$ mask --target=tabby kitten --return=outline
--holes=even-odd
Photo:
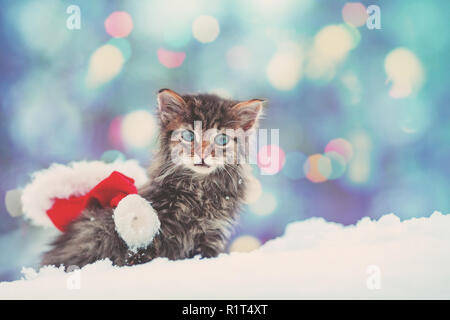
[[[203,257],[213,257],[224,251],[233,226],[237,222],[240,206],[244,199],[250,171],[245,158],[246,143],[241,143],[256,126],[261,112],[263,101],[257,99],[243,102],[227,100],[211,94],[180,95],[168,89],[161,89],[158,94],[158,113],[160,128],[159,149],[149,170],[149,182],[139,190],[139,195],[149,201],[156,212],[160,222],[160,230],[147,247],[136,250],[131,250],[117,232],[113,216],[113,210],[93,206],[87,209],[75,220],[68,225],[66,231],[55,240],[52,249],[44,255],[42,265],[82,266],[107,257],[116,265],[130,265],[147,262],[157,257],[166,257],[172,260],[192,257],[199,254]]]

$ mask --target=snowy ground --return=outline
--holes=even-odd
[[[176,261],[158,259],[144,265],[120,268],[111,266],[110,261],[100,261],[75,272],[67,273],[52,267],[42,268],[38,273],[32,269],[24,269],[24,280],[0,283],[0,299],[54,298],[59,299],[123,298],[128,299],[303,299],[328,298],[345,299],[349,298],[364,299],[399,298],[450,299],[450,216],[435,212],[431,217],[406,220],[402,222],[394,215],[387,215],[375,222],[365,217],[355,226],[344,226],[319,219],[312,219],[288,225],[283,236],[268,242],[259,249],[250,253],[240,253],[224,254],[217,258]]]

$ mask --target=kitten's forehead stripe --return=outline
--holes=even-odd
[[[192,123],[195,121],[202,121],[202,129],[230,127],[233,123],[231,108],[239,102],[232,100],[225,100],[215,95],[207,94],[201,94],[196,96],[188,95],[181,96],[188,106],[188,111],[183,120],[188,123]]]

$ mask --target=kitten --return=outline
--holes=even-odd
[[[204,94],[192,95],[180,95],[168,89],[162,89],[158,94],[158,113],[160,128],[159,149],[149,170],[149,182],[139,190],[139,194],[148,201],[157,213],[160,223],[160,230],[148,247],[132,252],[116,231],[113,216],[113,210],[93,206],[83,212],[81,216],[68,225],[66,231],[55,240],[52,249],[44,255],[42,265],[82,266],[100,259],[108,258],[116,265],[130,265],[147,262],[157,257],[166,257],[172,260],[192,257],[199,254],[203,257],[213,257],[224,251],[233,226],[238,220],[239,208],[244,198],[250,169],[241,156],[246,149],[246,143],[239,143],[252,129],[256,128],[262,107],[263,101],[258,99],[242,102],[223,99],[215,95]]]

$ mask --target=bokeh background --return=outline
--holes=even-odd
[[[0,20],[0,257],[0,280],[18,279],[22,266],[36,266],[40,252],[55,232],[31,226],[20,217],[13,218],[9,214],[19,191],[30,181],[30,174],[55,162],[66,163],[77,160],[112,160],[135,158],[145,167],[149,164],[157,133],[155,117],[155,93],[165,86],[181,93],[209,92],[236,99],[267,98],[269,102],[262,128],[279,129],[279,143],[270,140],[262,151],[279,150],[279,157],[272,157],[275,167],[268,171],[263,160],[253,167],[257,181],[229,250],[249,250],[283,233],[286,223],[316,217],[351,225],[364,216],[376,218],[393,211],[403,219],[430,215],[434,210],[450,213],[450,142],[448,1],[395,1],[275,0],[223,1],[195,0],[116,1],[36,0],[32,1],[1,1]],[[380,7],[381,29],[368,29],[366,8],[372,4]],[[69,5],[78,5],[81,11],[81,28],[72,30],[66,27]]]

